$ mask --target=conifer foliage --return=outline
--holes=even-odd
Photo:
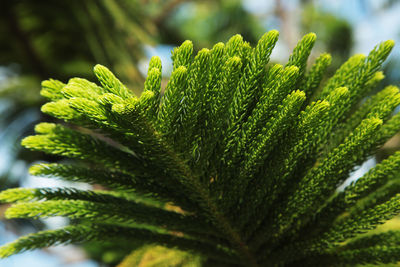
[[[51,100],[41,108],[43,112],[62,120],[66,123],[42,123],[36,126],[36,135],[25,138],[21,144],[27,148],[70,158],[66,163],[37,164],[31,167],[31,174],[102,185],[104,190],[85,191],[69,188],[10,189],[0,193],[1,201],[14,203],[6,212],[7,218],[41,218],[53,216],[64,216],[72,219],[70,226],[58,230],[44,231],[21,238],[0,248],[0,258],[23,251],[58,244],[93,240],[142,242],[146,247],[155,244],[192,253],[198,263],[208,266],[338,266],[350,264],[386,263],[400,261],[400,231],[366,236],[359,236],[400,213],[400,197],[396,178],[400,168],[400,152],[392,155],[342,191],[337,190],[355,167],[363,162],[400,129],[400,114],[393,115],[393,111],[400,103],[399,89],[392,85],[370,97],[371,91],[383,77],[380,67],[394,46],[393,41],[386,41],[376,46],[368,56],[355,55],[342,65],[331,78],[324,80],[324,72],[331,62],[330,54],[321,54],[307,71],[307,61],[316,38],[314,33],[305,35],[298,43],[285,66],[268,62],[279,33],[273,30],[263,36],[253,48],[238,35],[232,37],[226,44],[218,43],[211,49],[204,49],[194,55],[192,42],[186,41],[172,52],[173,71],[165,90],[161,90],[161,60],[157,57],[151,58],[143,93],[138,98],[104,66],[96,65],[94,71],[100,85],[78,78],[71,78],[67,84],[54,80],[43,81],[41,94]],[[134,252],[128,258],[133,263],[138,252]]]

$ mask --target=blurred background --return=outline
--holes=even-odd
[[[59,159],[25,150],[20,147],[20,139],[32,133],[34,125],[40,121],[53,120],[40,113],[40,107],[45,101],[39,94],[40,82],[51,77],[66,82],[69,78],[77,76],[93,80],[92,67],[97,63],[107,66],[127,85],[138,94],[142,91],[145,72],[150,57],[156,55],[162,58],[164,79],[168,78],[172,68],[170,56],[171,49],[188,39],[192,40],[196,49],[207,48],[220,41],[225,42],[234,34],[239,33],[248,41],[254,44],[264,32],[273,29],[280,30],[280,39],[271,58],[276,62],[285,62],[297,41],[307,32],[316,32],[318,39],[311,58],[322,52],[332,53],[333,61],[328,73],[333,73],[352,53],[366,53],[382,40],[393,39],[400,45],[400,1],[394,0],[323,0],[319,1],[303,0],[114,0],[61,1],[41,0],[0,0],[0,190],[17,186],[28,187],[62,186],[66,184],[59,181],[28,176],[27,169],[35,161],[54,161]],[[128,252],[122,243],[119,248],[108,244],[91,243],[83,246],[67,246],[24,253],[1,261],[0,266],[22,266],[27,263],[31,267],[78,267],[115,266]],[[53,218],[48,220],[35,221],[23,220],[0,220],[0,245],[13,240],[19,236],[39,230],[57,228],[67,223],[63,218]],[[380,88],[388,84],[400,85],[400,46],[397,45],[385,65],[385,79]],[[395,137],[386,144],[383,149],[356,170],[351,179],[359,177],[378,162],[400,147],[400,137]],[[400,228],[400,220],[396,219],[383,227]],[[69,186],[88,188],[87,184],[74,184]],[[6,207],[0,206],[1,215]]]

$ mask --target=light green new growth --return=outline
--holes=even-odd
[[[400,213],[399,151],[341,191],[336,191],[355,167],[361,164],[400,129],[400,114],[392,114],[400,102],[400,93],[397,87],[389,86],[374,95],[367,97],[384,77],[380,69],[394,44],[392,40],[379,44],[368,56],[355,55],[346,62],[325,83],[324,74],[331,61],[330,54],[321,54],[307,71],[307,62],[316,39],[315,33],[308,34],[299,41],[285,65],[269,63],[269,58],[278,38],[278,31],[269,31],[252,47],[237,34],[226,43],[218,43],[210,49],[202,49],[196,54],[190,41],[186,41],[172,52],[173,70],[165,89],[162,85],[162,63],[157,56],[150,60],[142,95],[138,98],[104,66],[96,65],[94,71],[100,85],[78,78],[70,79],[66,84],[53,80],[43,81],[41,94],[50,101],[41,108],[43,112],[68,123],[40,123],[35,127],[36,135],[25,138],[21,144],[27,148],[69,158],[69,163],[43,163],[32,166],[30,172],[34,175],[100,185],[107,189],[88,191],[66,188],[11,189],[0,192],[0,201],[14,203],[5,213],[7,218],[39,218],[61,216],[73,219],[74,224],[58,230],[44,231],[21,238],[0,248],[0,257],[6,257],[22,251],[64,243],[95,241],[142,243],[143,247],[131,253],[121,265],[137,264],[150,247],[165,254],[160,259],[159,264],[178,256],[177,262],[184,262],[192,258],[194,266],[336,266],[395,262],[400,260],[400,232],[394,232],[358,237]]]

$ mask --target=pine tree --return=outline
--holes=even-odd
[[[393,41],[386,41],[375,47],[368,56],[355,55],[342,65],[331,78],[324,82],[324,73],[331,60],[330,55],[322,53],[308,71],[307,61],[317,36],[313,33],[305,35],[298,43],[285,66],[268,63],[271,53],[278,39],[278,31],[270,31],[262,37],[253,48],[238,35],[232,37],[226,44],[218,43],[211,49],[203,49],[194,56],[192,42],[186,41],[172,52],[173,70],[164,94],[161,89],[161,61],[157,56],[151,59],[143,93],[138,98],[104,66],[98,65],[93,68],[100,85],[78,78],[71,78],[67,84],[54,80],[43,81],[41,95],[51,100],[41,108],[44,113],[65,121],[65,123],[41,123],[36,126],[36,135],[25,138],[21,144],[27,148],[69,158],[68,163],[37,164],[30,168],[31,174],[102,185],[104,190],[85,191],[71,188],[10,189],[0,193],[0,201],[14,203],[6,212],[6,218],[43,218],[53,216],[64,216],[73,220],[63,229],[38,232],[19,239],[0,248],[0,257],[6,257],[19,252],[59,244],[91,241],[138,242],[144,246],[131,254],[121,266],[135,266],[145,250],[153,244],[162,245],[163,259],[172,265],[173,258],[193,259],[195,265],[216,266],[338,266],[349,264],[390,263],[400,260],[399,231],[365,236],[361,235],[400,213],[400,200],[397,177],[400,167],[400,152],[395,153],[340,192],[336,188],[347,179],[350,172],[400,129],[400,115],[392,112],[400,103],[399,89],[392,85],[370,97],[371,91],[384,77],[380,69],[394,45]]]

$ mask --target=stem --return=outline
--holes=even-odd
[[[198,202],[200,206],[206,213],[212,217],[212,220],[217,228],[222,231],[222,233],[227,236],[229,241],[233,246],[242,256],[246,261],[247,266],[258,267],[258,265],[255,258],[250,251],[248,247],[242,240],[240,236],[237,231],[233,228],[229,222],[219,211],[216,205],[212,200],[210,196],[208,191],[202,186],[198,177],[194,176],[188,167],[167,144],[163,142],[163,138],[153,129],[149,126],[152,131],[158,140],[160,140],[162,145],[170,157],[176,165],[182,172],[192,186],[191,191],[197,195],[194,199]],[[198,201],[199,199],[202,201]]]

